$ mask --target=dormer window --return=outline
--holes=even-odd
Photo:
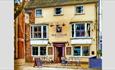
[[[62,8],[55,8],[55,15],[61,15],[62,13]]]

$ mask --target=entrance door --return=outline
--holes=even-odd
[[[54,60],[56,63],[60,63],[61,61],[61,57],[65,56],[64,55],[64,50],[65,46],[64,48],[65,44],[63,44],[57,43],[59,44],[54,44]]]

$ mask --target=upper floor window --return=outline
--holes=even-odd
[[[47,25],[32,25],[31,28],[31,38],[47,38],[48,33],[46,32],[48,32],[47,29],[48,29]]]
[[[83,14],[84,11],[83,6],[76,6],[76,14]]]
[[[35,13],[36,17],[41,17],[42,15],[42,9],[38,8],[40,9],[36,9]]]
[[[55,8],[55,15],[61,15],[62,13],[62,8]]]
[[[85,24],[82,23],[80,24],[72,24],[72,37],[90,37],[90,24],[83,23]]]

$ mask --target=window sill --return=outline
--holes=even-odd
[[[31,38],[31,40],[48,40],[48,38]]]
[[[93,37],[73,37],[70,39],[91,39]]]
[[[75,15],[85,15],[85,13],[75,13]]]
[[[43,18],[43,16],[36,16],[36,18]]]
[[[63,16],[65,14],[54,14],[54,16]]]

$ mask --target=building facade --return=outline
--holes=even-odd
[[[26,10],[25,17],[25,21],[28,26],[26,32],[27,32],[26,43],[26,60],[30,62],[31,61],[32,61],[34,57],[39,57],[44,61],[49,61],[51,58],[54,62],[59,63],[61,62],[61,57],[66,57],[68,61],[76,61],[79,57],[81,61],[86,61],[88,62],[89,57],[96,56],[97,56],[98,38],[98,0],[75,0],[34,0],[32,1],[31,1],[26,5],[25,12]]]

